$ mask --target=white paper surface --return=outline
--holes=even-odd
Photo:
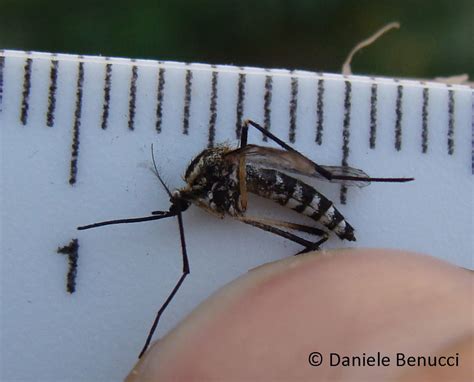
[[[346,206],[339,203],[339,186],[318,181],[314,186],[332,200],[356,230],[357,242],[347,244],[333,237],[325,247],[388,247],[423,252],[472,269],[473,238],[472,113],[472,90],[466,87],[359,77],[344,78],[336,75],[199,65],[85,58],[80,119],[77,182],[69,185],[72,135],[77,98],[78,57],[70,56],[33,55],[29,85],[25,87],[25,53],[8,51],[4,55],[0,85],[1,183],[1,270],[2,380],[121,380],[135,362],[155,314],[181,274],[182,265],[176,220],[113,226],[78,233],[76,226],[110,219],[148,215],[152,210],[165,210],[170,206],[166,194],[151,171],[150,143],[154,144],[158,167],[171,188],[183,186],[182,176],[190,159],[208,145],[213,71],[218,71],[216,103],[215,142],[238,143],[235,132],[240,74],[245,73],[243,116],[264,124],[266,98],[272,132],[287,142],[291,116],[291,77],[298,78],[295,147],[320,164],[341,165],[347,80],[351,84],[349,164],[377,177],[416,177],[410,184],[375,184],[363,189],[349,189]],[[218,220],[193,206],[183,215],[192,272],[161,320],[155,339],[164,334],[212,292],[255,266],[299,252],[299,246],[229,219]],[[70,295],[65,291],[67,259],[55,251],[77,237],[80,244],[76,294]],[[283,211],[271,202],[251,198],[249,213],[288,217],[295,222],[305,221],[297,213]],[[51,59],[59,59],[53,127],[46,127],[46,114],[50,107]],[[109,111],[106,130],[101,129],[104,107],[105,64],[112,63]],[[183,134],[186,70],[192,70],[188,135]],[[161,134],[156,131],[159,68],[165,68],[162,108]],[[371,112],[376,108],[376,148],[369,148]],[[130,104],[132,65],[138,66],[134,109]],[[322,145],[315,144],[318,116],[322,117],[323,135]],[[423,108],[426,112],[427,152],[422,152]],[[397,117],[402,133],[400,152],[394,146]],[[19,121],[26,90],[28,108],[26,125]],[[323,103],[318,114],[318,80],[324,79]],[[454,153],[448,154],[450,118],[452,122]],[[260,133],[251,132],[250,142],[262,144]],[[267,76],[272,76],[270,103],[265,85]],[[371,105],[371,86],[377,84],[376,103]],[[401,102],[397,108],[397,88],[403,85]],[[133,131],[129,129],[130,109],[134,110]],[[428,102],[423,97],[423,88],[429,88]]]

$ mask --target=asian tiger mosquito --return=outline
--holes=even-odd
[[[153,211],[150,216],[106,221],[78,227],[78,231],[113,224],[132,223],[156,220],[177,216],[182,251],[183,273],[158,312],[139,356],[140,359],[148,347],[161,316],[179,289],[190,270],[184,235],[182,214],[192,203],[222,219],[226,214],[242,222],[272,233],[302,245],[304,249],[299,254],[318,249],[328,238],[328,232],[312,226],[246,216],[247,198],[249,192],[274,201],[309,217],[315,221],[323,224],[329,231],[333,231],[341,240],[355,241],[354,229],[328,199],[311,186],[289,174],[305,175],[332,182],[362,187],[372,182],[409,182],[414,178],[371,178],[361,170],[349,167],[318,165],[255,122],[246,119],[241,130],[240,147],[236,149],[223,145],[204,150],[192,160],[186,170],[184,178],[187,183],[184,187],[171,192],[162,179],[157,169],[152,149],[152,156],[155,174],[170,198],[171,204],[168,211]],[[284,149],[278,149],[248,144],[248,126],[253,126]],[[311,242],[281,228],[310,234],[320,237],[318,241]]]

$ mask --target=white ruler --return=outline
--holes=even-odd
[[[134,362],[157,310],[181,273],[181,257],[175,220],[116,226],[78,233],[76,226],[109,219],[147,215],[151,210],[166,210],[170,203],[151,171],[150,144],[154,144],[158,166],[171,188],[183,186],[182,173],[193,156],[207,146],[225,142],[236,143],[242,119],[251,118],[319,163],[339,166],[343,161],[376,177],[415,177],[416,181],[406,184],[374,184],[366,188],[342,190],[336,185],[317,182],[315,186],[336,204],[356,230],[357,242],[347,244],[333,237],[325,247],[391,247],[423,252],[472,269],[473,237],[473,216],[472,88],[417,81],[280,70],[52,54],[2,51],[0,57],[1,200],[2,320],[2,379],[59,380],[116,380],[122,378]],[[211,292],[254,266],[296,253],[299,246],[226,218],[223,222],[193,207],[184,216],[191,274],[164,316],[157,333],[163,335]],[[64,290],[68,259],[56,253],[56,248],[67,245],[73,239],[79,239],[77,293],[70,295]],[[279,208],[270,202],[252,199],[249,210],[272,217]],[[250,142],[264,145],[261,134],[252,132]],[[301,216],[288,212],[290,220],[301,223]]]

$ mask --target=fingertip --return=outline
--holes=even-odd
[[[323,377],[332,371],[322,367],[316,370],[307,366],[307,353],[330,346],[349,352],[369,342],[396,335],[406,350],[415,345],[426,344],[427,348],[438,345],[440,331],[447,340],[469,325],[466,312],[469,299],[469,274],[461,269],[431,257],[402,251],[375,249],[320,250],[259,266],[222,288],[202,304],[158,343],[154,343],[128,376],[127,381],[219,379],[252,379],[293,378],[304,374],[309,378]],[[389,352],[391,341],[378,343]],[[447,308],[450,312],[448,316],[443,315]],[[406,331],[416,334],[407,337]]]

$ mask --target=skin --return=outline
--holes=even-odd
[[[474,338],[472,297],[474,273],[428,256],[394,250],[364,249],[345,250],[325,251],[292,257],[256,268],[224,287],[202,304],[171,332],[152,346],[127,377],[126,381],[202,381],[206,380],[247,381],[365,380],[384,381],[473,381]],[[459,355],[459,367],[400,367],[395,365],[397,352],[415,356],[424,355]],[[330,352],[351,356],[376,355],[378,351],[392,359],[389,367],[329,367],[328,360]],[[323,356],[323,364],[317,367],[308,365],[308,357],[311,352],[320,352]]]

